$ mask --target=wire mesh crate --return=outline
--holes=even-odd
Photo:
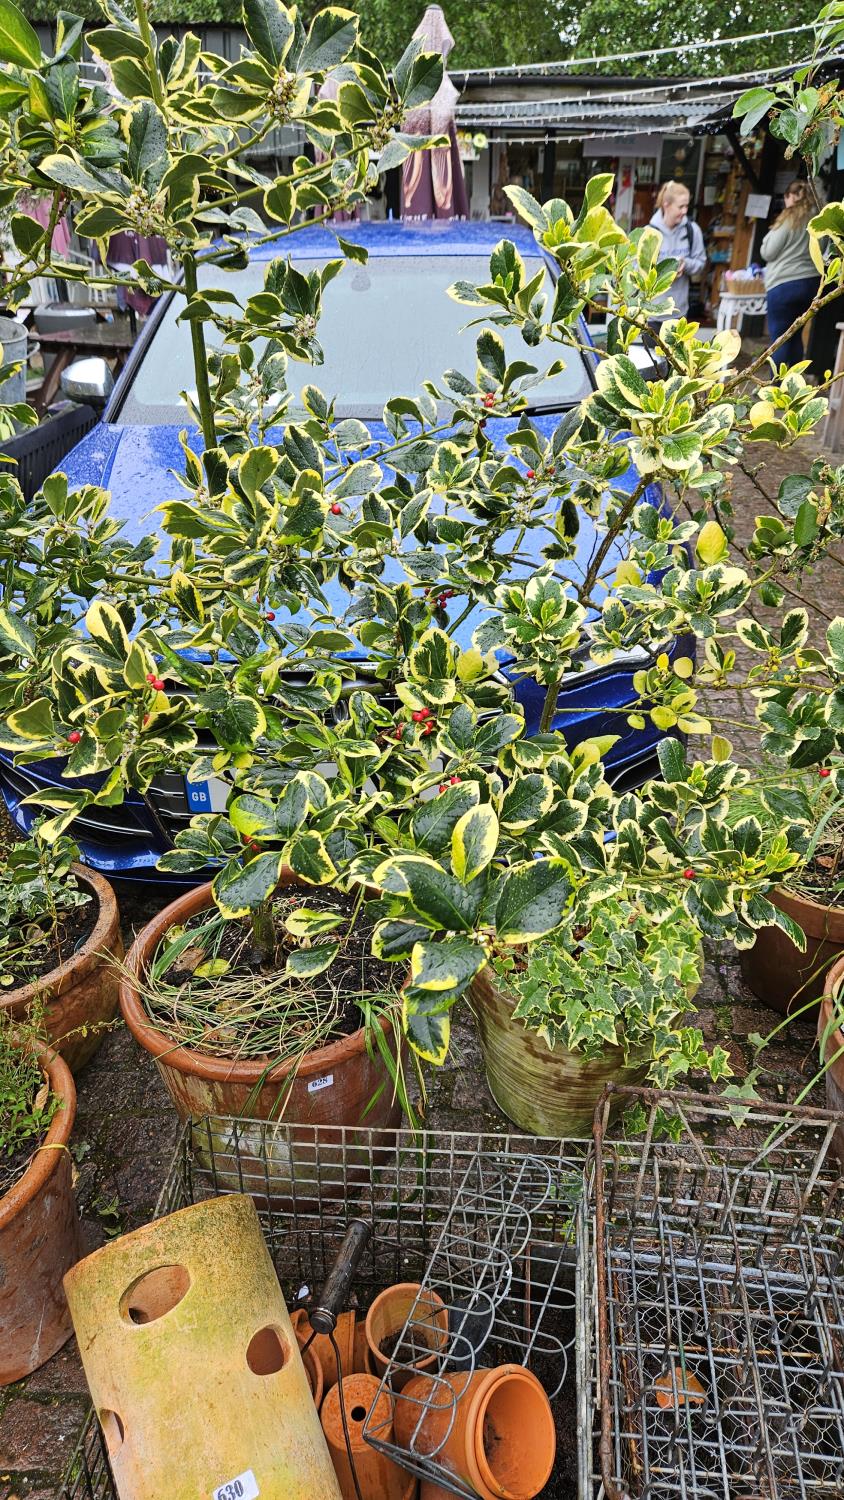
[[[590,1175],[591,1209],[578,1218],[579,1256],[596,1274],[583,1280],[580,1316],[587,1336],[583,1356],[582,1462],[588,1462],[589,1399],[600,1408],[601,1430],[595,1488],[611,1500],[629,1496],[639,1500],[817,1500],[844,1494],[844,1182],[834,1148],[840,1117],[824,1111],[761,1106],[740,1110],[741,1129],[729,1104],[691,1095],[614,1090],[645,1113],[644,1139],[610,1140],[606,1133],[609,1103],[596,1115],[594,1158]],[[674,1115],[678,1139],[658,1139],[661,1111]]]
[[[367,1441],[423,1479],[470,1500],[477,1492],[446,1462],[445,1449],[457,1420],[459,1403],[469,1401],[468,1382],[477,1370],[512,1364],[529,1367],[551,1399],[558,1397],[565,1386],[573,1335],[574,1212],[582,1194],[582,1172],[568,1173],[536,1153],[518,1157],[483,1151],[470,1158],[425,1270],[418,1293],[384,1371],[381,1390],[396,1392],[396,1421],[408,1436],[400,1445],[385,1405],[374,1407],[362,1429]],[[421,1354],[425,1373],[419,1378]]]
[[[341,1244],[349,1217],[369,1218],[374,1227],[353,1287],[354,1304],[365,1310],[382,1289],[401,1282],[421,1282],[435,1290],[448,1315],[436,1368],[473,1369],[478,1362],[525,1364],[551,1393],[560,1394],[558,1460],[545,1494],[549,1500],[567,1500],[579,1493],[574,1435],[577,1408],[570,1351],[574,1341],[574,1220],[582,1195],[584,1143],[548,1141],[516,1136],[328,1129],[216,1118],[185,1126],[157,1206],[158,1217],[219,1193],[250,1192],[289,1307],[320,1289]],[[116,1495],[96,1417],[89,1414],[62,1488],[62,1500],[109,1500]],[[476,1492],[434,1463],[431,1472],[456,1493],[471,1497]],[[400,1455],[406,1467],[417,1467],[412,1455]]]

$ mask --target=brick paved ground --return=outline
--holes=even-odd
[[[177,1134],[175,1119],[155,1069],[122,1028],[107,1036],[99,1053],[78,1078],[79,1110],[73,1142],[78,1171],[78,1190],[87,1247],[94,1248],[106,1235],[135,1227],[150,1218]],[[43,1500],[54,1494],[86,1408],[85,1382],[72,1343],[27,1381],[0,1392],[0,1499]],[[704,982],[698,1000],[705,1035],[728,1046],[736,1076],[743,1077],[752,1053],[746,1038],[753,1032],[768,1033],[779,1017],[759,1004],[742,983],[736,957],[728,950],[709,953]],[[488,1095],[472,1028],[464,1018],[456,1025],[454,1056],[430,1081],[429,1124],[437,1130],[506,1129],[506,1122]],[[773,1100],[793,1099],[814,1072],[813,1025],[793,1024],[767,1052],[766,1095]],[[839,562],[832,560],[801,586],[808,601],[829,613],[844,611],[844,572]],[[739,476],[734,489],[741,536],[748,536],[755,512],[766,508],[747,480]],[[721,721],[748,718],[747,707],[736,694],[712,700],[710,710]],[[154,904],[134,898],[124,899],[128,935],[150,915]],[[724,725],[741,756],[749,760],[755,753],[754,733]],[[778,456],[774,480],[812,460],[809,453]]]

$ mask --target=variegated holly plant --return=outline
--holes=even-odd
[[[635,703],[605,706],[619,723],[711,738],[699,693],[745,682],[757,701],[768,748],[786,768],[825,763],[844,735],[844,621],[811,643],[804,613],[780,609],[795,583],[844,528],[844,472],[820,462],[768,494],[761,442],[783,449],[818,428],[825,393],[763,355],[740,371],[735,332],[701,340],[696,323],[669,316],[654,337],[663,374],[646,382],[630,354],[675,278],[653,228],[623,232],[607,209],[612,178],[592,179],[581,211],[508,189],[555,271],[533,274],[506,238],[493,251],[486,283],[451,288],[480,324],[473,368],[445,371],[387,401],[377,436],[363,420],[336,418],[337,391],[319,388],[319,315],[333,278],[366,252],[337,233],[338,255],[318,272],[297,270],[294,239],[307,211],[324,219],[363,200],[373,174],[430,143],[401,133],[402,115],[436,91],[443,64],[412,45],[390,77],[363,44],[351,11],[319,11],[307,29],[279,0],[246,0],[248,47],[236,63],[201,54],[196,37],[158,43],[142,0],[131,17],[109,2],[105,26],[88,37],[106,81],[92,85],[79,71],[80,25],[63,15],[50,58],[11,1],[0,0],[0,182],[20,260],[9,269],[8,296],[21,300],[33,275],[88,275],[54,254],[46,231],[16,205],[24,191],[50,194],[52,225],[70,202],[79,232],[94,241],[124,227],[164,235],[180,274],[165,282],[146,264],[93,278],[183,296],[195,362],[182,469],[150,539],[125,544],[103,491],[52,478],[29,505],[12,478],[0,479],[2,747],[24,761],[64,755],[66,785],[43,797],[55,837],[89,804],[114,804],[167,769],[228,782],[227,812],[196,817],[161,863],[174,874],[215,866],[214,897],[224,917],[250,916],[272,962],[265,915],[285,863],[306,882],[368,889],[378,955],[410,966],[404,1017],[413,1046],[438,1061],[449,1048],[449,1011],[482,966],[512,951],[524,963],[551,932],[558,951],[594,960],[630,926],[648,954],[651,930],[682,908],[689,931],[746,945],[771,921],[798,935],[767,894],[806,846],[813,812],[798,783],[760,789],[719,732],[694,761],[674,737],[660,747],[661,778],[622,796],[608,786],[601,761],[613,735],[568,749],[560,687],[588,667],[640,650]],[[525,411],[537,385],[584,344],[583,313],[608,308],[606,347],[595,352],[595,389],[547,435]],[[248,163],[248,148],[276,126],[295,120],[315,151],[272,179]],[[733,535],[729,488],[736,465],[750,471],[765,509],[747,546]],[[241,300],[225,281],[248,257],[250,240],[283,242],[260,292]],[[651,1008],[661,1078],[703,1055]],[[834,204],[816,226],[831,242],[815,307],[843,291]],[[540,733],[529,738],[513,685],[526,678],[542,686]],[[297,923],[310,948],[309,975],[333,960],[320,915]],[[526,357],[509,361],[497,325],[519,327]],[[587,560],[578,562],[576,536],[585,516],[597,535]],[[534,991],[529,1020],[551,1035],[559,1021],[538,1015]],[[775,627],[755,621],[757,602],[780,611]],[[526,534],[542,539],[539,565],[523,551]],[[455,633],[471,616],[474,643],[462,650]],[[590,1046],[609,1028],[596,1003]]]

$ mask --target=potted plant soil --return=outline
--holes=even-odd
[[[118,976],[116,964],[123,952],[117,903],[111,885],[100,875],[76,862],[77,847],[65,836],[49,845],[36,834],[28,840],[8,849],[0,879],[0,1007],[10,1017],[21,1022],[36,1009],[46,1037],[75,1073],[89,1060],[101,1042],[104,1029],[117,1012]]]
[[[73,1330],[62,1286],[63,1275],[81,1256],[79,1225],[72,1185],[72,1163],[67,1147],[75,1117],[76,1095],[72,1076],[62,1057],[39,1041],[31,1029],[13,1028],[7,1018],[0,1016],[0,1329],[0,1386],[19,1380],[48,1360],[66,1341]]]
[[[769,899],[801,928],[807,941],[803,952],[780,927],[764,927],[758,932],[754,946],[741,954],[741,970],[746,983],[765,1004],[785,1015],[808,1009],[821,1001],[830,967],[844,950],[844,812],[839,798],[821,813],[804,861],[771,895]]]
[[[393,1364],[392,1385],[397,1391],[412,1378],[415,1371],[430,1368],[447,1344],[449,1323],[447,1309],[436,1292],[417,1283],[400,1283],[388,1287],[377,1296],[370,1307],[366,1319],[366,1336],[372,1367],[380,1377]]]
[[[398,1127],[407,1098],[394,970],[373,958],[369,950],[371,927],[362,914],[360,898],[330,889],[312,890],[286,868],[275,896],[248,920],[223,915],[215,903],[212,885],[200,887],[172,902],[141,930],[128,956],[120,987],[121,1010],[132,1035],[154,1059],[181,1119],[211,1115],[240,1116],[315,1126]]]
[[[566,935],[552,934],[529,949],[500,953],[474,980],[470,993],[490,1090],[498,1106],[523,1129],[539,1136],[589,1136],[597,1100],[608,1081],[635,1085],[650,1077],[665,1083],[695,1067],[711,1066],[700,1032],[684,1022],[701,978],[702,960],[698,930],[681,909],[659,921],[623,899],[596,907],[588,929],[580,929],[573,944]]]

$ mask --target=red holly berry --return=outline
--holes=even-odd
[[[81,732],[74,730],[67,735],[67,742],[72,745],[76,745],[81,741],[82,737]]]
[[[458,775],[453,775],[450,779],[450,784],[452,785],[461,784],[461,779]]]
[[[820,777],[824,778],[828,778],[831,774],[831,769],[827,767],[820,767],[818,773]]]
[[[447,788],[447,784],[442,782],[439,786],[439,793],[443,794]]]
[[[404,723],[402,721],[396,725],[396,737],[400,740],[402,737],[406,727]]]
[[[491,393],[484,396],[483,400],[483,404],[488,408],[494,406],[495,402],[495,396]]]
[[[159,677],[158,677],[153,680],[152,686],[157,691],[163,691],[165,688],[165,681]]]
[[[535,476],[535,471],[532,469],[528,469],[526,472],[526,477],[529,479],[533,479]]]
[[[687,880],[694,880],[696,877],[696,873],[694,869],[688,868],[683,871],[683,878]]]
[[[340,515],[342,512],[342,506],[338,503],[333,503],[330,508],[331,514],[335,515]]]
[[[265,618],[268,622],[272,622],[276,619],[275,611],[269,610],[265,614]]]
[[[420,709],[413,711],[411,715],[413,722],[418,723],[422,723],[431,717],[431,710],[427,706]]]
[[[436,722],[432,720],[424,724],[421,732],[423,736],[429,736],[436,730]]]
[[[149,723],[150,719],[150,713],[145,713],[143,717],[142,723],[145,727]]]
[[[156,673],[148,673],[146,676],[146,680],[149,684],[153,684],[156,680]]]

